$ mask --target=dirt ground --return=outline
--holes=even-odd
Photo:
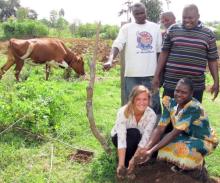
[[[220,183],[220,179],[214,178],[210,178],[206,181],[204,181],[194,178],[189,174],[191,173],[176,173],[174,172],[170,169],[172,165],[165,162],[158,161],[153,164],[147,165],[140,167],[137,168],[136,173],[136,178],[133,180],[128,179],[122,180],[118,180],[118,183],[125,183],[129,182],[134,183]]]

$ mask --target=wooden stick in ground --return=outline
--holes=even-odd
[[[100,133],[96,126],[96,125],[93,113],[93,93],[95,80],[96,68],[96,63],[98,47],[99,40],[100,24],[100,22],[97,27],[96,38],[94,51],[92,60],[90,63],[90,77],[89,84],[86,90],[87,90],[87,100],[86,105],[87,113],[87,117],[89,121],[91,130],[93,134],[97,139],[100,143],[104,149],[106,153],[110,154],[111,152],[111,150],[106,140]]]
[[[50,165],[49,178],[47,183],[50,183],[51,179],[52,172],[53,164],[54,151],[54,147],[52,143],[51,148],[51,154]]]

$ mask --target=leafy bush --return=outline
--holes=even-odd
[[[89,38],[93,37],[96,33],[97,24],[96,26],[96,24],[86,23],[88,24],[83,24],[79,25],[77,32],[77,34],[81,37],[85,37]]]
[[[12,19],[7,20],[9,21],[3,23],[3,28],[5,37],[8,38],[16,37],[17,38],[37,37],[47,36],[48,34],[48,29],[44,24],[39,21],[35,20],[25,19],[23,22]]]
[[[118,33],[119,29],[119,27],[117,26],[104,25],[102,28],[101,32],[101,36],[100,37],[104,39],[110,39],[114,40],[116,37]]]
[[[91,38],[95,36],[96,34],[97,24],[93,24],[87,23],[88,24],[83,24],[79,25],[79,26],[76,31],[76,35],[79,37],[84,37]],[[119,28],[116,26],[106,25],[102,25],[100,31],[100,37],[104,39],[115,39],[117,35]]]
[[[217,41],[218,40],[220,40],[220,25],[219,27],[215,32]]]
[[[72,99],[70,95],[65,95],[70,92],[70,88],[66,87],[64,90],[60,90],[59,86],[51,85],[50,87],[47,83],[39,84],[43,81],[39,81],[37,84],[34,80],[26,80],[26,83],[11,83],[10,85],[8,80],[6,85],[3,81],[0,89],[2,90],[0,98],[0,124],[4,126],[8,126],[17,121],[20,122],[16,124],[23,128],[31,130],[34,133],[39,133],[44,134],[52,130],[58,130],[61,124],[66,118],[67,111],[62,109],[70,109],[72,103],[68,102]],[[6,93],[5,88],[8,88]],[[8,114],[10,110],[10,116]]]

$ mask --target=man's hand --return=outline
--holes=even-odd
[[[156,76],[155,75],[152,81],[152,88],[153,92],[155,92],[159,90],[160,83],[160,79],[158,75],[158,77]]]
[[[212,100],[214,101],[218,95],[219,91],[219,84],[218,83],[216,84],[214,83],[211,88],[210,91],[212,95],[214,95]]]
[[[112,61],[108,60],[107,62],[103,64],[103,70],[107,71],[110,70],[111,66],[112,68]]]
[[[108,61],[103,64],[103,70],[107,70],[106,71],[110,70],[110,69],[112,66],[113,58],[114,58],[113,54],[110,54],[109,59],[108,57]]]

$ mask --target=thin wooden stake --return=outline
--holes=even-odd
[[[87,115],[90,125],[91,130],[93,134],[97,139],[100,143],[104,149],[106,153],[111,154],[111,150],[106,140],[100,133],[96,126],[96,123],[94,118],[93,109],[93,93],[95,80],[96,68],[96,63],[98,47],[99,39],[99,35],[101,23],[99,21],[98,27],[97,25],[96,39],[94,51],[93,55],[92,62],[90,62],[90,77],[89,84],[86,90],[87,90],[87,101],[86,103]]]
[[[49,176],[48,183],[50,183],[52,171],[53,165],[54,149],[53,143],[51,146],[51,154],[50,163],[50,167]]]

